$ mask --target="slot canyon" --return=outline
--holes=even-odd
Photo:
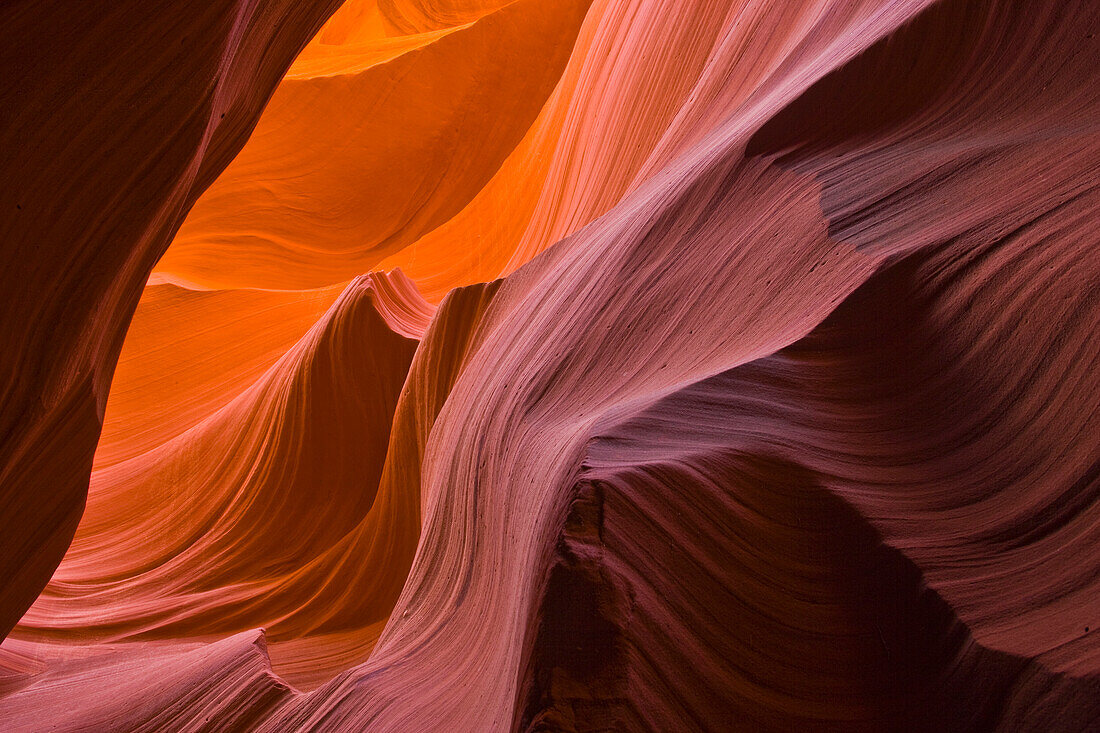
[[[1058,0],[5,0],[0,18],[0,731],[175,732],[792,731],[1100,731],[1100,1]]]

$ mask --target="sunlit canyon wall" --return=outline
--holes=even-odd
[[[0,731],[604,731],[608,730],[1089,731],[1100,725],[1100,110],[1100,4],[1086,0],[210,0],[201,2],[16,0],[0,7],[0,633]]]

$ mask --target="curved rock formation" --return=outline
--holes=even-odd
[[[301,636],[325,617],[341,615],[340,599],[319,598],[318,586],[344,587],[341,576],[361,570],[348,562],[334,567],[324,561],[371,512],[386,457],[390,426],[416,343],[386,322],[388,314],[400,328],[424,329],[393,296],[407,295],[410,284],[400,273],[354,280],[310,331],[253,384],[213,415],[144,453],[93,472],[88,505],[74,541],[52,580],[19,624],[18,636],[25,639],[92,638],[108,639],[201,637],[265,626],[274,640]],[[405,544],[415,546],[415,523]],[[376,574],[388,568],[381,563],[370,569]],[[426,320],[426,308],[410,314]],[[359,627],[367,627],[374,619],[359,619]]]
[[[0,12],[2,61],[0,145],[6,152],[0,162],[0,233],[4,255],[0,278],[4,295],[0,323],[6,344],[0,374],[0,517],[0,634],[6,634],[42,588],[65,551],[79,520],[112,372],[128,322],[152,265],[160,257],[189,207],[238,151],[289,62],[337,5],[336,0],[310,2],[215,0],[198,6],[126,0],[106,8],[60,2],[8,2]]]
[[[1100,563],[1100,261],[1092,225],[1100,214],[1100,8],[1095,3],[994,0],[808,0],[804,2],[595,0],[591,3],[355,1],[337,13],[297,62],[244,152],[196,209],[155,273],[129,339],[84,520],[65,562],[0,653],[0,717],[12,730],[56,729],[328,731],[365,730],[1090,730],[1100,716],[1100,638],[1095,634]],[[439,96],[436,118],[420,90],[467,69],[501,80],[501,98]],[[341,282],[364,269],[401,265],[399,272]],[[289,143],[323,127],[316,150]],[[38,449],[28,467],[45,466],[55,454]],[[402,119],[411,132],[376,141]]]
[[[42,665],[43,670],[22,681],[23,688],[4,698],[4,719],[6,729],[20,733],[43,730],[43,724],[54,730],[114,730],[155,731],[248,730],[254,728],[264,717],[292,695],[292,689],[272,674],[262,633],[247,632],[210,644],[158,646],[148,644],[106,645],[86,651],[78,647],[43,653],[33,650],[24,657]],[[104,695],[104,681],[108,681],[109,695]]]
[[[272,291],[250,290],[200,291],[165,283],[147,287],[130,324],[113,380],[92,470],[101,469],[142,454],[182,434],[245,390],[278,361],[322,316],[342,290],[343,285],[314,291]]]
[[[268,725],[335,729],[328,721],[369,721],[379,729],[771,728],[1087,729],[1100,699],[1088,620],[1097,560],[1088,533],[1095,507],[1093,372],[1100,352],[1087,324],[1096,322],[1095,277],[1082,227],[1098,208],[1090,171],[1098,160],[1094,66],[1096,50],[1062,53],[1100,20],[1088,4],[1038,17],[1011,3],[947,3],[918,14],[833,16],[802,42],[797,64],[771,78],[710,136],[600,220],[507,278],[494,300],[485,331],[432,431],[421,478],[430,497],[420,549],[393,617],[367,664],[279,715]],[[867,125],[791,125],[821,108],[824,92],[868,106]],[[918,103],[887,98],[916,68],[929,83]],[[966,85],[978,72],[991,97],[939,94]],[[1007,51],[1028,50],[1021,68],[1004,62]]]
[[[156,271],[163,277],[207,287],[316,288],[342,282],[368,270],[458,213],[490,178],[526,131],[559,77],[588,0],[518,0],[463,24],[402,37],[315,44],[295,63],[273,97],[248,145],[197,203]]]

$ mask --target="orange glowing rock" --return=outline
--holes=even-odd
[[[224,169],[282,69],[325,12],[260,2],[227,26],[228,3],[188,30],[224,52],[217,67],[141,45],[154,61],[192,64],[166,80],[175,115],[198,114],[204,136],[142,126],[156,111],[142,67],[118,70],[108,54],[51,55],[14,38],[20,60],[79,59],[110,92],[104,120],[78,124],[95,87],[72,81],[82,104],[52,109],[45,93],[15,95],[16,131],[41,130],[47,146],[6,146],[33,185],[13,194],[42,208],[10,227],[10,345],[1,449],[3,610],[12,620],[40,595],[0,648],[0,721],[9,730],[481,731],[486,730],[1089,730],[1100,716],[1100,635],[1096,635],[1100,529],[1100,263],[1092,230],[1100,214],[1100,6],[1088,1],[933,0],[349,0],[291,65],[240,154]],[[132,7],[128,26],[112,15],[87,31],[97,49],[177,27]],[[7,15],[32,38],[49,38],[33,8]],[[90,471],[87,507],[70,548],[47,584],[74,526]],[[70,172],[99,186],[74,193]],[[206,103],[188,79],[217,89]]]

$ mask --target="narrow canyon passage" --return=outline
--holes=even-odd
[[[1100,711],[1100,242],[1100,8],[1093,2],[982,0],[207,0],[192,5],[123,0],[107,9],[22,0],[0,10],[0,109],[0,264],[3,385],[0,448],[0,729],[18,731],[1094,730]]]

